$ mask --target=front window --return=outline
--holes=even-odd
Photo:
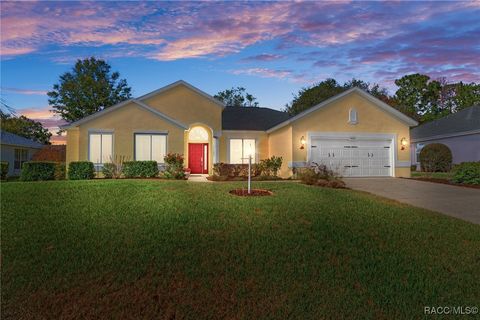
[[[15,170],[19,170],[21,169],[24,162],[28,161],[28,150],[26,149],[15,149],[14,152],[14,168]]]
[[[163,134],[146,134],[140,133],[135,135],[135,160],[140,161],[157,161],[157,163],[164,163],[164,158],[166,154],[167,144],[167,135]]]
[[[89,160],[95,164],[100,164],[107,163],[112,161],[113,149],[113,133],[91,133],[89,136]]]
[[[252,158],[252,162],[255,163],[256,147],[255,139],[230,139],[230,164],[237,164],[248,163],[248,158],[251,154]]]

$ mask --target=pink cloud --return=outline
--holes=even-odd
[[[293,72],[290,70],[276,70],[264,68],[250,68],[246,69],[234,70],[230,72],[237,75],[245,74],[243,75],[252,75],[269,78],[278,78],[282,79],[287,78],[293,76]]]
[[[15,88],[1,87],[1,91],[9,92],[13,93],[29,95],[45,95],[47,94],[47,90],[41,90],[25,89]]]

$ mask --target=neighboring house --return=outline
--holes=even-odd
[[[9,163],[8,176],[16,176],[20,174],[23,162],[29,161],[36,152],[44,147],[44,145],[9,132],[1,131],[1,161],[5,161]]]
[[[441,143],[449,147],[452,153],[453,159],[453,163],[458,163],[470,161],[480,161],[480,104],[457,112],[440,119],[426,123],[411,129],[411,160],[412,164],[416,164],[419,170],[419,155],[422,148],[427,145],[433,143]]]
[[[131,99],[106,109],[63,127],[67,133],[67,161],[91,160],[98,168],[115,156],[125,156],[133,160],[155,160],[162,165],[164,154],[171,152],[184,154],[185,164],[195,173],[211,174],[214,162],[245,163],[250,153],[256,162],[274,155],[283,157],[283,165],[279,173],[283,177],[291,176],[293,167],[302,167],[311,162],[325,163],[345,176],[410,176],[409,128],[418,124],[410,118],[358,88],[353,88],[323,102],[294,117],[282,112],[266,108],[244,107],[228,107],[204,92],[183,81],[179,81],[135,99]]]

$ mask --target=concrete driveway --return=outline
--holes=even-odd
[[[414,180],[409,179],[391,178],[345,178],[348,187],[352,189],[364,191],[405,203],[435,211],[454,217],[468,221],[476,224],[480,224],[480,189],[476,189]]]

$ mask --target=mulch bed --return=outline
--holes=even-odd
[[[480,185],[464,184],[460,184],[452,182],[446,179],[432,178],[425,178],[421,177],[423,178],[412,178],[410,179],[416,180],[429,182],[438,183],[456,186],[463,187],[471,188],[480,189]]]
[[[235,189],[228,192],[230,193],[230,194],[238,196],[269,196],[274,194],[271,191],[263,189],[251,189],[251,193],[249,194],[247,189]]]

